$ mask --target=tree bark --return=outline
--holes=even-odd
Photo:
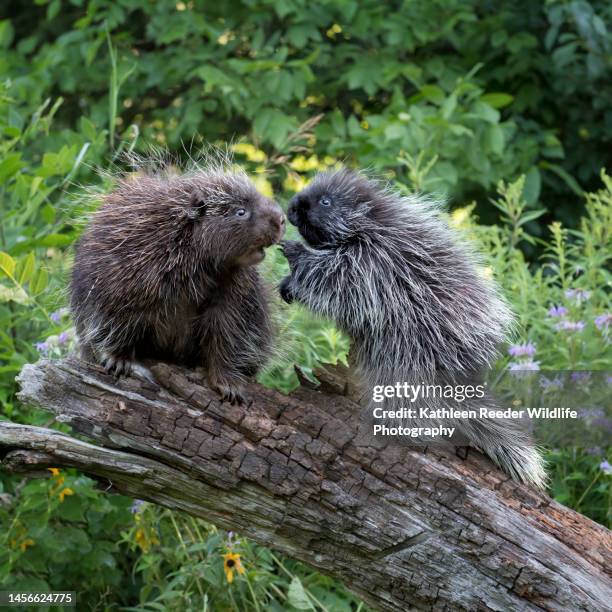
[[[612,603],[612,534],[603,527],[521,484],[514,483],[475,450],[459,455],[438,449],[415,450],[389,440],[375,441],[366,422],[359,418],[360,407],[347,396],[343,375],[327,374],[318,390],[303,387],[289,397],[252,383],[248,390],[253,401],[248,407],[221,403],[215,393],[200,383],[197,373],[160,363],[151,367],[160,386],[137,378],[115,380],[96,368],[73,359],[26,365],[19,377],[21,400],[48,410],[96,445],[52,429],[0,422],[0,454],[7,469],[37,474],[49,466],[72,466],[106,483],[109,489],[195,515],[295,557],[340,580],[372,606],[382,610],[609,610]]]

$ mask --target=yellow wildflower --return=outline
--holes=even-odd
[[[455,209],[450,215],[450,224],[454,227],[460,228],[469,227],[473,211],[475,207],[475,202],[468,205],[460,208]]]
[[[318,156],[314,154],[306,158],[304,155],[296,155],[291,161],[289,165],[294,170],[298,172],[308,172],[314,170],[321,169],[321,165],[319,161]]]
[[[57,493],[62,486],[65,480],[65,478],[62,474],[53,478],[53,484],[50,490],[51,494],[53,495]]]
[[[335,38],[336,34],[338,34],[342,32],[342,27],[338,24],[334,24],[326,31],[326,35],[330,38]]]
[[[28,547],[34,545],[34,540],[30,538],[27,538],[20,543],[20,548],[22,552],[25,552]]]
[[[49,468],[47,468],[51,473],[53,477],[59,476],[60,472],[61,471],[57,468],[53,467]]]
[[[249,143],[237,143],[231,146],[234,152],[244,155],[249,161],[262,163],[266,161],[267,157],[264,151],[260,149]]]
[[[251,178],[256,187],[263,195],[267,197],[272,198],[274,194],[270,182],[260,174],[258,175],[251,176]]]
[[[145,552],[147,552],[149,548],[148,541],[144,529],[138,527],[135,534],[135,540],[138,545]]]
[[[59,494],[59,495],[60,502],[63,502],[65,497],[68,496],[74,495],[74,491],[70,488],[69,487],[65,487]]]
[[[226,576],[227,582],[231,584],[233,582],[234,572],[235,571],[242,575],[245,571],[243,567],[241,561],[241,557],[239,553],[230,553],[223,554],[224,560],[224,571]]]
[[[283,186],[286,191],[290,191],[295,193],[299,192],[307,186],[307,182],[304,178],[297,174],[293,172],[288,173],[283,183]]]
[[[159,544],[159,541],[153,531],[142,527],[140,527],[136,530],[135,537],[135,541],[140,548],[143,552],[147,553],[153,545]]]

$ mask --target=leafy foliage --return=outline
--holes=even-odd
[[[527,174],[525,196],[532,206],[540,196],[551,216],[573,225],[572,209],[581,202],[582,189],[596,187],[599,169],[610,163],[608,143],[611,137],[612,7],[603,0],[495,3],[484,0],[400,1],[387,5],[372,1],[232,0],[215,4],[202,1],[144,3],[140,0],[59,1],[37,0],[35,8],[8,1],[5,21],[0,22],[0,44],[5,48],[4,67],[16,95],[40,105],[49,96],[65,98],[57,118],[62,128],[110,126],[109,140],[113,145],[116,131],[129,139],[140,133],[148,140],[176,147],[198,135],[208,141],[227,140],[247,134],[268,152],[284,156],[297,145],[312,147],[317,154],[353,159],[393,173],[402,181],[406,176],[405,157],[436,158],[424,188],[451,195],[457,202],[474,197],[485,210],[487,192],[501,179]],[[313,138],[296,141],[291,137],[303,122],[318,119]]]

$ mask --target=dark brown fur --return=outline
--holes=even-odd
[[[217,166],[172,176],[159,172],[124,176],[106,197],[77,245],[71,285],[71,307],[84,356],[93,359],[115,374],[129,374],[134,360],[152,358],[190,366],[205,366],[210,384],[226,399],[241,401],[241,384],[261,367],[269,353],[272,335],[266,292],[254,265],[263,259],[263,248],[279,241],[284,231],[284,216],[277,204],[259,194],[244,173]]]

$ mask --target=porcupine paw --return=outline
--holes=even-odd
[[[294,296],[291,289],[291,276],[287,276],[279,283],[279,292],[281,297],[287,304],[291,304],[294,300]]]
[[[302,242],[296,241],[286,240],[280,242],[281,251],[285,257],[288,261],[291,268],[292,268],[301,254],[306,250]]]
[[[242,388],[238,386],[227,383],[218,383],[212,387],[220,396],[223,402],[228,402],[233,405],[242,405],[247,403],[247,399]]]
[[[127,377],[132,373],[133,362],[131,358],[125,355],[104,354],[101,363],[106,372],[115,376],[116,377],[123,375]]]

